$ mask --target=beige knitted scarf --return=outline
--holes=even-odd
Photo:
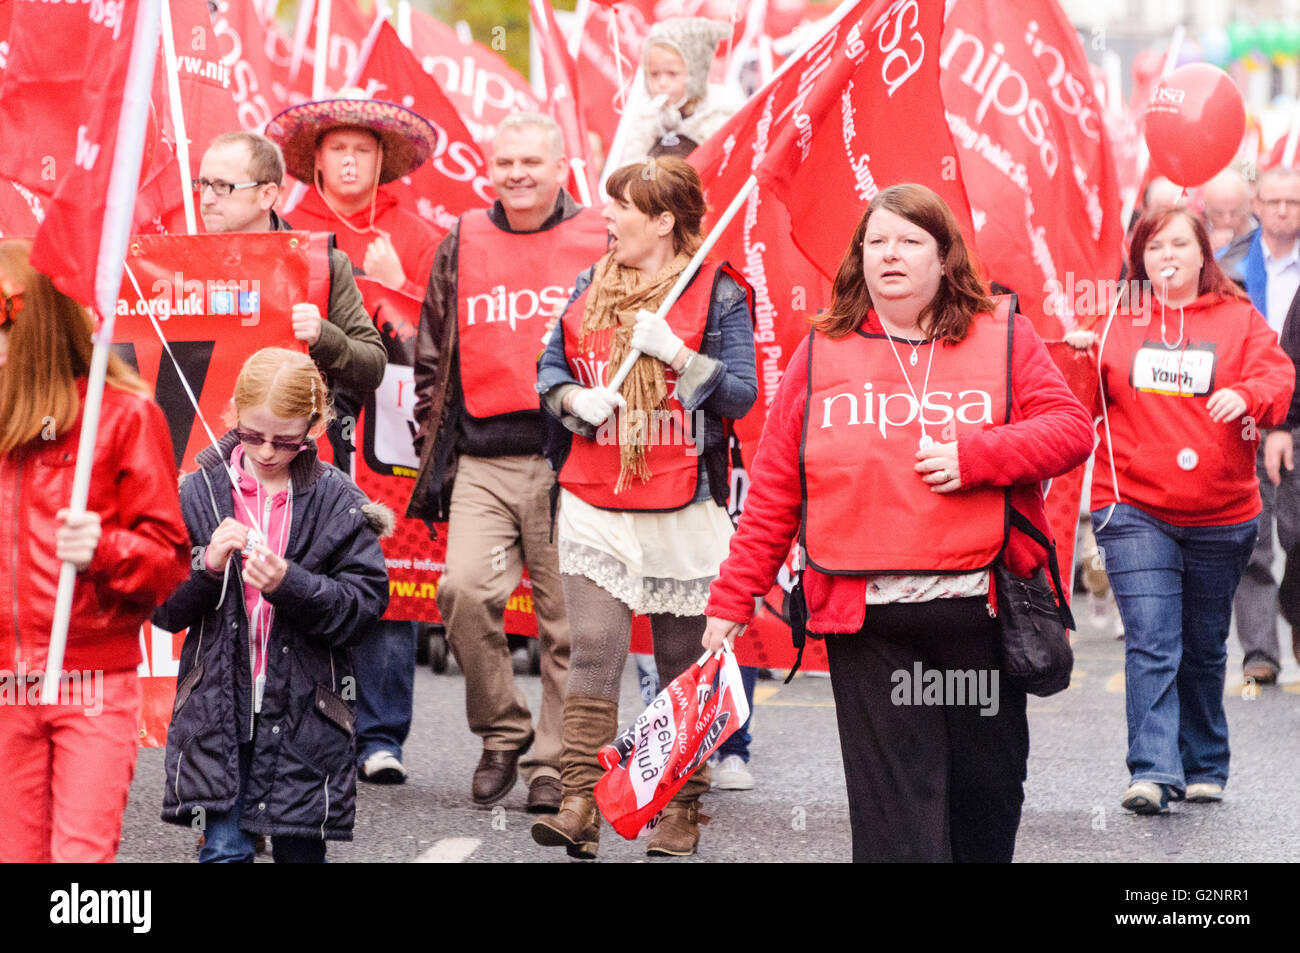
[[[629,352],[635,317],[638,309],[657,310],[690,260],[690,251],[684,250],[671,259],[661,271],[647,281],[638,269],[616,263],[611,252],[596,265],[581,324],[580,346],[585,346],[585,337],[591,333],[613,328],[604,384],[615,374]],[[646,459],[650,430],[651,412],[664,408],[668,392],[663,361],[643,355],[636,362],[619,390],[628,405],[617,432],[620,448],[620,472],[614,493],[619,493],[634,476],[647,483],[652,475]]]

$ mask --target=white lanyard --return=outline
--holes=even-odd
[[[924,418],[924,400],[928,395],[928,384],[936,342],[930,342],[930,349],[921,397],[919,400],[895,345],[894,339],[882,319],[881,324],[890,342],[891,348],[913,399],[917,403],[919,421],[922,435],[918,444],[919,448],[923,450],[933,446],[934,440],[927,434]]]

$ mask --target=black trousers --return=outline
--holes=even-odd
[[[985,598],[974,597],[911,604],[867,605],[864,627],[859,633],[827,636],[826,641],[849,798],[854,862],[1011,862],[1020,818],[1029,744],[1025,694],[1000,677],[999,621],[988,616]]]

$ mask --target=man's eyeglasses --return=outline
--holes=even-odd
[[[306,432],[302,437],[295,440],[276,438],[268,439],[257,433],[236,428],[236,434],[240,442],[247,447],[256,448],[268,442],[275,450],[290,451],[299,451],[307,438]]]
[[[220,180],[211,180],[204,178],[196,178],[191,180],[193,191],[201,195],[205,189],[211,188],[216,197],[227,197],[234,191],[258,187],[268,183],[259,181],[239,183],[231,183]]]

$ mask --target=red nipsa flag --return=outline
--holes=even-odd
[[[1119,277],[1123,233],[1115,160],[1085,55],[1076,32],[1054,0],[1004,0],[998,3],[957,0],[950,4],[939,59],[943,99],[976,229],[976,244],[989,278],[1017,292],[1020,307],[1045,339],[1057,339],[1105,307],[1095,294],[1100,284]]]
[[[0,156],[0,172],[50,201],[31,256],[34,267],[50,276],[61,291],[78,301],[111,309],[117,287],[96,296],[96,278],[118,144],[119,122],[123,120],[124,90],[131,62],[139,0],[54,4],[24,0],[15,4],[9,38],[10,52],[0,94],[0,140],[6,144]],[[139,164],[131,172],[130,200],[134,199]],[[151,71],[156,47],[150,49],[142,68]],[[151,39],[157,44],[158,29],[155,16]]]

